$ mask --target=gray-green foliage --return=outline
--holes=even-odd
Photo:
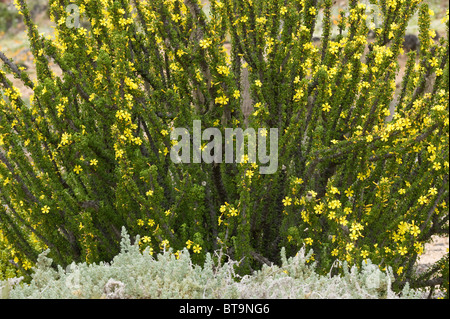
[[[282,259],[282,266],[266,266],[252,275],[241,277],[234,272],[237,261],[229,261],[221,265],[214,262],[212,256],[208,254],[203,267],[193,264],[187,250],[181,251],[178,260],[171,251],[158,254],[156,259],[146,251],[141,253],[137,244],[132,245],[128,234],[123,228],[122,233],[121,251],[110,263],[90,264],[71,264],[65,270],[59,266],[57,271],[51,267],[52,260],[47,257],[48,250],[40,255],[29,284],[20,283],[21,278],[16,278],[1,282],[0,297],[5,298],[421,298],[421,292],[410,290],[407,286],[399,296],[391,290],[391,281],[393,277],[390,271],[383,272],[369,261],[359,269],[355,266],[349,269],[346,264],[341,265],[344,269],[344,276],[321,276],[314,271],[314,264],[306,263],[312,253],[301,249],[296,256],[287,259],[284,250],[281,251]]]

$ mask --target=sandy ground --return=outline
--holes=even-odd
[[[448,252],[449,248],[449,237],[442,237],[434,236],[433,241],[425,245],[424,254],[420,256],[417,263],[418,271],[424,271],[430,266],[441,258]]]
[[[446,254],[448,253],[449,249],[449,237],[442,237],[434,236],[433,241],[425,245],[424,254],[420,256],[416,264],[416,271],[419,273],[426,271],[426,270]],[[434,291],[432,298],[434,299],[439,298],[444,298],[444,294],[439,288]],[[426,289],[424,292],[423,297],[428,299],[429,289]]]

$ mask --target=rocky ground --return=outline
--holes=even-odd
[[[416,265],[416,269],[418,273],[424,272],[431,266],[440,259],[446,254],[448,253],[449,249],[449,237],[442,237],[434,236],[433,241],[425,245],[424,254],[419,257]],[[438,288],[432,298],[438,298],[443,297],[444,294]],[[429,295],[426,292],[424,296]]]

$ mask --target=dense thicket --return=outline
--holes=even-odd
[[[413,265],[432,235],[448,234],[448,73],[448,35],[435,42],[428,5],[417,0],[371,0],[369,6],[353,0],[335,19],[331,0],[212,0],[207,14],[196,0],[74,0],[77,10],[66,12],[69,1],[50,0],[50,15],[56,26],[53,36],[43,37],[31,19],[25,1],[17,0],[17,6],[26,23],[38,79],[34,80],[1,53],[4,67],[0,74],[0,229],[2,268],[12,270],[9,260],[25,274],[43,249],[48,248],[55,263],[66,265],[72,262],[108,260],[119,252],[120,230],[124,225],[131,235],[141,234],[140,246],[154,251],[190,249],[193,261],[202,262],[206,252],[222,249],[224,254],[241,261],[239,271],[245,274],[263,264],[278,263],[282,246],[290,256],[304,245],[315,250],[309,261],[316,261],[319,271],[327,272],[336,258],[360,265],[364,259],[393,268],[398,286],[409,280],[413,287],[448,283],[448,257],[421,278],[413,277]],[[278,128],[278,170],[273,174],[260,174],[258,169],[266,164],[245,157],[232,163],[207,163],[175,164],[170,158],[172,128],[187,128],[192,136],[193,120],[201,120],[201,128],[218,127],[224,136],[224,128]],[[406,25],[415,11],[419,14],[420,50],[409,52],[403,79],[395,88]],[[28,104],[8,76],[13,75],[34,91]],[[369,27],[374,31],[375,39],[368,39]],[[313,33],[320,25],[321,33]]]

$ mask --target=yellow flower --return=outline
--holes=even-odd
[[[327,103],[326,103],[322,105],[322,111],[327,112],[329,112],[331,109],[330,105]]]
[[[142,139],[141,141],[140,137],[135,137],[133,140],[133,142],[137,145],[141,145],[142,143]]]
[[[245,155],[242,155],[241,160],[240,162],[243,163],[247,163],[249,159],[249,157],[246,153]]]
[[[284,206],[290,206],[292,203],[292,199],[287,196],[286,195],[285,199],[282,200]]]
[[[80,165],[76,165],[74,169],[72,170],[77,174],[78,174],[83,170]]]
[[[222,97],[218,97],[215,99],[215,103],[218,104],[223,105],[227,105],[229,100],[226,96],[220,96]]]
[[[186,243],[186,248],[189,249],[190,249],[193,243],[191,240],[188,240]]]
[[[152,196],[154,192],[153,190],[150,190],[146,192],[147,197],[148,196]]]
[[[248,17],[246,16],[242,16],[240,19],[240,21],[244,23],[248,21]]]
[[[420,196],[420,199],[419,197],[418,201],[421,205],[429,203],[428,202],[428,200],[426,196]]]
[[[423,252],[424,247],[423,246],[421,243],[417,242],[415,243],[414,244],[415,250],[418,255],[421,255]]]
[[[166,210],[165,213],[166,216],[169,216],[171,213],[170,209],[168,210]]]
[[[328,215],[328,219],[330,220],[334,220],[332,219],[336,218],[336,215],[335,211],[330,211]]]
[[[406,247],[400,246],[398,250],[398,251],[402,256],[406,254],[407,252],[407,251]]]
[[[64,105],[60,104],[59,103],[56,107],[56,108],[58,112],[57,116],[60,117],[64,111],[65,107]]]
[[[144,225],[144,221],[142,219],[138,219],[137,222],[138,226],[143,226]]]
[[[230,209],[230,215],[232,216],[236,216],[238,215],[238,211],[237,209],[233,207],[233,208]]]
[[[436,188],[433,187],[429,189],[428,192],[431,196],[436,195],[438,193]]]
[[[233,94],[233,96],[236,100],[237,99],[240,97],[240,93],[239,90],[235,90]]]
[[[262,82],[259,80],[255,80],[255,84],[256,86],[261,87],[262,86]]]
[[[307,192],[307,197],[311,196],[309,197],[314,198],[317,196],[317,193],[314,191],[311,190]]]
[[[163,249],[169,248],[170,244],[169,246],[169,241],[166,239],[162,241],[160,245],[160,248]]]
[[[200,40],[200,47],[204,49],[208,48],[210,45],[212,41],[207,39],[204,39]]]
[[[410,227],[410,231],[411,235],[414,235],[412,236],[417,237],[418,235],[419,233],[420,235],[420,229],[417,225],[413,225]]]
[[[124,96],[127,101],[132,101],[133,100],[133,96],[130,94],[125,94],[125,96]]]
[[[221,66],[217,67],[217,69],[218,73],[223,75],[228,76],[230,71],[229,72],[229,68],[226,66]]]
[[[197,244],[197,246],[196,244],[193,248],[193,252],[199,254],[201,252],[202,248],[201,246]]]
[[[96,166],[98,162],[98,160],[97,159],[93,159],[90,161],[90,165],[92,166]]]
[[[397,271],[397,274],[400,275],[403,271],[403,267],[399,267]]]
[[[313,239],[312,239],[308,237],[309,238],[305,238],[305,240],[304,240],[306,245],[312,245],[313,241]]]
[[[50,207],[46,205],[41,209],[42,213],[46,214],[49,213],[50,209]]]
[[[9,184],[10,181],[8,176],[3,182],[3,184],[5,187],[8,183]]]
[[[340,194],[340,192],[336,187],[332,186],[330,189],[330,192],[333,194]]]
[[[254,173],[252,170],[247,170],[246,172],[246,176],[250,178],[252,178],[252,177]]]
[[[396,242],[397,242],[403,238],[397,233],[395,231],[392,236],[393,240]]]
[[[440,104],[433,106],[431,109],[435,111],[445,111],[445,106]]]
[[[408,223],[401,221],[398,226],[399,232],[402,235],[409,231],[410,226],[409,225]]]
[[[31,268],[32,266],[32,264],[27,260],[28,261],[25,261],[22,263],[22,267],[26,270]]]
[[[68,144],[70,143],[71,135],[72,134],[64,133],[62,135],[61,144],[64,145]]]
[[[169,134],[167,130],[163,129],[163,131],[162,129],[160,133],[164,136],[167,136]]]
[[[332,200],[329,204],[328,202],[328,206],[331,210],[332,209],[340,208],[342,204],[341,203],[339,200]]]
[[[172,20],[176,22],[178,22],[181,18],[179,14],[172,14]]]
[[[339,219],[339,224],[344,225],[342,226],[346,226],[348,223],[348,221],[345,216],[341,216]]]
[[[433,169],[436,170],[440,170],[441,168],[441,164],[439,162],[435,162],[434,164],[433,162]]]
[[[143,236],[141,240],[144,244],[145,243],[151,242],[151,238],[148,236]]]
[[[262,128],[260,131],[260,133],[262,137],[266,137],[267,135],[267,129],[266,128]]]
[[[267,22],[267,18],[263,17],[258,17],[260,18],[256,18],[256,22],[261,24],[265,24]]]
[[[438,59],[435,57],[433,57],[433,58],[429,60],[430,65],[433,67],[437,67],[439,63]]]
[[[353,196],[354,191],[350,188],[346,190],[345,189],[345,194],[348,198],[349,197]]]
[[[296,89],[295,91],[296,93],[293,98],[294,101],[297,102],[301,100],[301,99],[304,95],[303,90],[301,89]]]
[[[349,239],[356,240],[358,239],[358,234],[356,232],[352,232],[349,237],[351,238]]]
[[[362,250],[360,254],[363,259],[366,259],[369,254],[370,253],[366,250]]]
[[[119,149],[117,150],[116,151],[116,156],[115,154],[116,159],[118,158],[122,158],[122,157],[124,153],[124,151],[120,149]]]

